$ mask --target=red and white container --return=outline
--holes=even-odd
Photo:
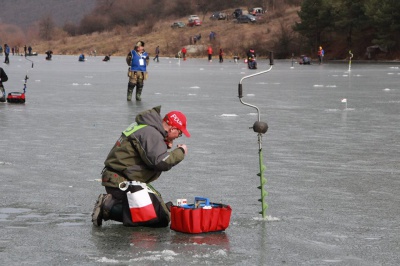
[[[232,209],[229,205],[222,204],[210,203],[208,198],[199,197],[195,197],[195,203],[178,206],[171,206],[171,223],[170,228],[175,231],[194,234],[207,232],[224,231],[229,226]]]

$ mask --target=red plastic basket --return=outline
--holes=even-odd
[[[25,93],[15,92],[9,92],[7,98],[7,102],[12,103],[25,103]]]
[[[171,206],[171,223],[170,227],[171,229],[179,232],[196,234],[199,233],[222,231],[226,229],[229,226],[232,209],[229,205],[209,203],[208,198],[206,204],[202,204],[199,206],[196,204],[180,206]]]

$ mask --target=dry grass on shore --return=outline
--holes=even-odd
[[[146,44],[145,48],[152,55],[157,45],[160,45],[161,56],[174,56],[184,46],[189,45],[190,37],[198,34],[202,34],[202,40],[197,44],[208,45],[212,45],[215,54],[219,48],[223,48],[227,56],[243,53],[249,46],[259,44],[268,49],[272,50],[278,39],[283,27],[290,30],[291,25],[298,20],[297,11],[300,9],[296,7],[287,7],[286,9],[265,14],[263,20],[254,25],[246,24],[239,24],[235,23],[231,20],[227,21],[213,21],[209,19],[210,14],[206,15],[202,26],[179,28],[181,29],[172,29],[170,26],[173,20],[159,21],[153,24],[147,23],[137,27],[120,27],[116,28],[111,31],[71,37],[62,32],[56,33],[57,37],[50,41],[38,41],[33,43],[33,50],[41,54],[50,49],[56,54],[70,54],[74,55],[82,53],[88,54],[91,51],[96,50],[98,56],[109,54],[117,56],[122,56],[132,49],[135,42],[142,39]],[[208,37],[211,31],[216,32],[216,40],[210,41]],[[202,57],[207,56],[205,52],[201,51],[190,56]],[[174,21],[181,21],[186,22],[188,18],[184,17]]]

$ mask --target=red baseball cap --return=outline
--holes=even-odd
[[[186,116],[182,113],[178,111],[171,111],[165,115],[164,120],[168,125],[175,127],[182,131],[182,133],[184,133],[186,137],[190,137],[190,133],[187,131],[186,127],[187,121]]]

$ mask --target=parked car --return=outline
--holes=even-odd
[[[193,19],[192,21],[191,19],[187,25],[190,27],[197,26],[201,26],[202,23],[201,20],[197,19]]]
[[[256,17],[253,17],[255,16],[248,14],[244,14],[246,15],[240,15],[240,16],[236,18],[236,22],[239,23],[255,23],[256,21]]]
[[[186,26],[186,25],[185,23],[181,21],[176,21],[178,22],[173,22],[171,25],[172,28],[182,28]]]
[[[238,18],[239,16],[243,14],[243,13],[242,9],[235,9],[235,10],[232,15],[233,15],[234,18]]]
[[[190,23],[191,20],[195,20],[196,19],[200,20],[199,16],[197,15],[190,15],[188,19]]]
[[[188,19],[188,24],[186,25],[191,27],[195,26],[200,26],[202,23],[200,19],[197,15],[190,15]]]
[[[265,13],[263,9],[264,8],[258,7],[253,8],[249,9],[249,13],[253,15],[257,14],[261,14]]]
[[[227,17],[226,13],[222,12],[214,12],[210,18],[212,20],[226,20],[227,18]]]

